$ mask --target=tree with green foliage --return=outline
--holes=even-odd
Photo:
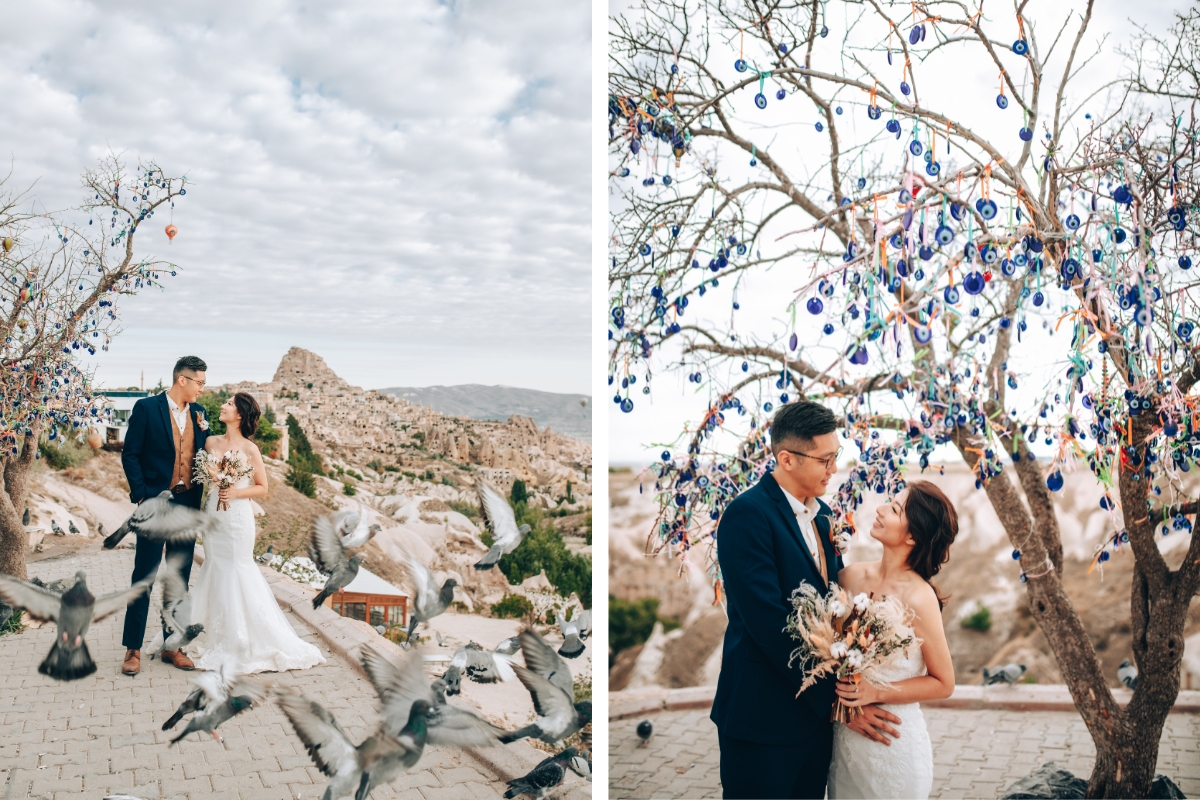
[[[197,401],[203,407],[210,426],[209,435],[223,435],[226,431],[226,425],[219,420],[221,406],[229,399],[230,395],[228,391],[222,389],[218,391],[207,391],[201,394]]]
[[[264,416],[259,419],[256,433],[253,439],[263,454],[269,455],[278,449],[279,443],[282,438],[282,433],[270,422]]]
[[[294,415],[289,414],[286,421],[290,440],[290,450],[288,462],[294,469],[315,474],[325,474],[320,456],[314,453],[310,442]]]
[[[679,627],[680,623],[676,620],[660,617],[657,612],[659,605],[659,598],[645,598],[635,601],[626,601],[609,595],[609,639],[611,651],[614,656],[624,650],[644,643],[649,637],[656,621],[662,623],[666,632]]]
[[[510,494],[510,500],[514,505],[524,503],[526,503],[530,496],[526,483],[522,480],[518,479],[514,481]]]

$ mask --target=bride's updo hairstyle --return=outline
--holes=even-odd
[[[949,559],[949,549],[958,534],[958,522],[957,513],[953,505],[940,488],[928,481],[919,480],[908,483],[904,513],[910,535],[916,542],[908,557],[908,566],[929,583]],[[938,594],[939,605],[944,608],[944,599]]]
[[[251,438],[257,431],[261,411],[259,405],[253,396],[245,392],[240,392],[234,395],[235,406],[241,418],[239,429],[242,435],[247,438]]]

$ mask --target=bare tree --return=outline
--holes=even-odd
[[[805,2],[652,0],[612,22],[609,117],[612,174],[610,377],[621,409],[631,413],[658,373],[680,373],[710,392],[709,410],[687,429],[685,455],[667,453],[655,469],[661,508],[649,549],[674,553],[706,546],[720,590],[714,543],[716,523],[725,505],[771,467],[766,434],[773,405],[803,395],[839,408],[859,459],[834,499],[835,529],[847,535],[864,492],[902,489],[904,461],[915,453],[923,469],[936,445],[951,444],[971,468],[1014,545],[1030,613],[1044,632],[1097,750],[1089,797],[1145,797],[1151,787],[1163,723],[1178,693],[1185,618],[1200,583],[1200,536],[1193,536],[1181,566],[1171,570],[1156,545],[1156,532],[1189,531],[1198,503],[1181,492],[1179,473],[1200,462],[1200,419],[1196,415],[1198,291],[1189,271],[1196,248],[1197,12],[1179,16],[1168,40],[1139,33],[1126,64],[1082,95],[1071,90],[1083,72],[1104,69],[1102,45],[1088,42],[1091,1],[1056,24],[1028,16],[1023,2],[987,17],[964,2]],[[1108,688],[1091,641],[1062,583],[1063,549],[1051,497],[1076,463],[1087,466],[1104,486],[1114,528],[1095,550],[1098,563],[1119,549],[1133,551],[1131,622],[1139,679],[1131,702],[1123,709]],[[779,298],[776,330],[769,335],[737,327],[737,294],[724,322],[692,321],[706,292],[775,269],[794,277],[794,292]],[[968,62],[994,70],[997,137],[967,124],[961,97],[932,102],[949,72]],[[1048,357],[1058,377],[1015,392],[1035,371],[1022,366]],[[1038,462],[1028,444],[1042,437],[1058,447],[1049,464]],[[1059,327],[1056,339],[1028,326]]]
[[[155,163],[140,165],[131,173],[117,156],[110,156],[82,177],[85,201],[77,212],[80,225],[63,219],[61,215],[23,210],[35,206],[28,192],[5,191],[0,199],[0,406],[0,572],[25,579],[28,535],[22,523],[30,469],[39,452],[39,441],[51,445],[63,435],[81,436],[104,420],[103,401],[93,395],[91,376],[78,365],[77,356],[107,349],[118,331],[117,299],[159,284],[164,273],[175,274],[176,267],[168,262],[147,260],[135,255],[134,240],[138,230],[152,219],[159,208],[173,206],[175,198],[186,193],[185,178],[167,177]]]

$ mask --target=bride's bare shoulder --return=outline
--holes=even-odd
[[[850,564],[843,567],[838,571],[837,583],[847,590],[851,592],[855,591],[862,586],[869,574],[870,562],[859,562]]]

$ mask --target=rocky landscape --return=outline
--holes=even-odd
[[[392,387],[379,390],[448,415],[469,417],[474,419],[502,421],[513,415],[528,417],[540,426],[548,426],[574,438],[587,442],[591,441],[591,403],[588,395],[556,393],[499,385],[464,384],[452,386]]]
[[[610,595],[624,601],[659,598],[658,616],[681,623],[681,627],[666,633],[659,623],[645,643],[616,654],[609,678],[610,691],[656,686],[674,688],[715,684],[720,666],[720,650],[725,624],[724,611],[715,605],[711,582],[705,573],[704,552],[695,549],[685,561],[667,555],[647,556],[647,542],[657,511],[648,480],[645,494],[638,491],[639,476],[631,469],[611,473]],[[941,476],[935,468],[924,475],[941,486],[959,510],[960,532],[947,564],[934,583],[948,600],[943,616],[959,683],[980,683],[981,668],[1013,662],[1027,664],[1026,681],[1061,684],[1062,678],[1048,644],[1025,608],[1019,568],[1011,557],[1012,549],[984,493],[975,490],[972,476],[962,467],[950,465]],[[1094,546],[1111,532],[1111,519],[1099,506],[1101,492],[1089,472],[1068,474],[1064,489],[1055,495],[1066,563],[1063,580],[1093,640],[1106,676],[1117,687],[1117,666],[1130,655],[1129,598],[1133,558],[1126,552],[1088,574]],[[1187,631],[1183,688],[1200,688],[1200,601],[1193,600]],[[883,549],[866,533],[880,499],[872,495],[856,515],[860,527],[847,557],[848,562],[876,559]],[[1187,533],[1176,532],[1157,541],[1170,567],[1177,567],[1187,547]],[[990,615],[990,628],[980,631],[961,624],[984,607]],[[842,471],[830,483],[835,486],[845,477]]]

